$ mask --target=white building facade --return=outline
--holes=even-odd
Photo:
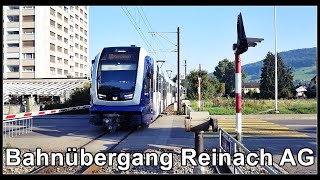
[[[89,40],[89,33],[88,29],[89,25],[89,14],[87,6],[3,6],[3,79],[21,79],[56,78],[74,78],[89,77],[90,73],[88,56]]]

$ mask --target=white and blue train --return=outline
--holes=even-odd
[[[92,63],[91,101],[90,112],[90,123],[96,125],[105,125],[109,130],[114,131],[120,127],[149,126],[166,108],[177,100],[177,85],[167,75],[163,73],[153,58],[149,56],[147,52],[143,48],[134,46],[128,47],[109,47],[103,48],[101,52],[96,56]]]

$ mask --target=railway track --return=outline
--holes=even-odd
[[[62,167],[54,166],[40,166],[40,167],[28,173],[31,174],[46,174],[59,173],[59,170],[56,170]],[[136,129],[129,130],[129,132],[125,133],[125,135],[115,144],[109,148],[106,149],[101,152],[107,152],[112,150],[116,147],[125,139],[138,128],[134,128]],[[78,148],[77,149],[85,148],[87,146],[93,143],[98,140],[102,137],[110,133],[106,131],[95,137],[95,138],[84,144]],[[75,174],[85,170],[88,169],[88,171],[93,168],[93,169],[96,167],[90,166],[89,168],[85,166],[84,166],[79,169],[79,167],[73,169],[74,172],[65,172],[68,173]],[[78,170],[74,170],[74,169],[76,169]]]

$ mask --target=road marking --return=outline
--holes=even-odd
[[[302,124],[304,125],[299,124],[295,125],[297,124],[292,125],[294,124],[290,125],[284,125],[287,126],[291,126],[304,127],[317,127],[317,125],[308,125]]]
[[[244,119],[242,122],[242,128],[243,136],[246,137],[258,136],[269,137],[311,137],[307,135],[288,128],[287,126],[278,124],[271,122],[259,119]],[[229,133],[234,133],[235,131],[235,120],[224,120],[218,119],[218,126],[223,129]]]

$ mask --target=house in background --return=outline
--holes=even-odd
[[[305,98],[306,97],[305,92],[307,91],[307,87],[305,86],[301,86],[303,85],[300,86],[297,88],[296,89],[297,94],[296,92],[296,98]]]
[[[242,91],[246,94],[251,90],[253,90],[258,93],[260,93],[260,83],[254,82],[250,82],[248,83],[243,83],[242,87]]]

